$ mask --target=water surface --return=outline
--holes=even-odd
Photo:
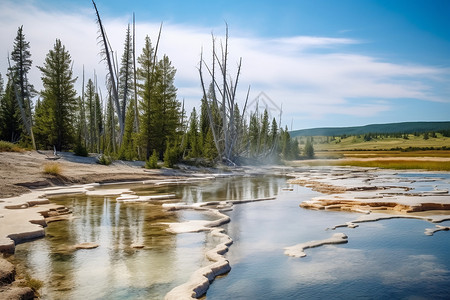
[[[286,177],[254,177],[223,178],[188,185],[154,186],[134,185],[128,186],[141,195],[175,193],[178,201],[190,203],[234,199],[254,199],[277,195],[275,200],[235,205],[234,210],[226,213],[231,217],[231,223],[222,226],[234,241],[226,256],[232,268],[229,274],[215,280],[207,293],[206,299],[366,299],[405,298],[446,299],[450,293],[450,256],[448,251],[450,232],[438,232],[433,236],[425,236],[424,230],[435,226],[422,220],[396,219],[362,224],[356,229],[340,228],[333,232],[325,228],[356,219],[360,214],[351,212],[307,210],[299,207],[300,202],[320,194],[298,185],[290,186],[293,191],[285,191]],[[15,259],[27,268],[31,275],[46,282],[42,292],[42,299],[161,299],[174,287],[185,282],[196,269],[209,263],[204,256],[205,251],[214,247],[214,241],[205,233],[170,234],[166,230],[167,226],[160,223],[177,222],[194,219],[210,219],[214,216],[194,211],[168,212],[162,209],[163,200],[147,203],[119,203],[110,197],[65,196],[54,200],[72,209],[74,220],[50,223],[45,238],[17,246]],[[282,248],[309,241],[329,238],[334,232],[343,232],[349,236],[349,244],[322,247],[306,250],[307,258],[294,258],[284,255]],[[418,189],[431,190],[436,183],[416,175],[396,177],[408,181]],[[96,249],[72,251],[70,246],[83,242],[97,242],[100,246]],[[438,182],[440,190],[449,187],[448,176]],[[142,245],[143,249],[135,249],[131,245]],[[427,174],[427,178],[436,179],[436,176]],[[440,225],[450,226],[450,221]]]

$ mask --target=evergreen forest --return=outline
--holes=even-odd
[[[281,116],[270,116],[267,109],[248,110],[249,87],[246,99],[236,99],[242,61],[239,60],[237,74],[230,74],[228,66],[228,27],[225,39],[217,48],[216,37],[212,37],[213,53],[210,63],[203,53],[199,65],[199,99],[198,106],[187,112],[178,97],[175,84],[176,68],[167,55],[158,53],[159,40],[164,37],[162,27],[155,41],[146,35],[143,49],[135,50],[135,22],[124,29],[123,53],[118,60],[113,54],[107,38],[107,29],[103,26],[99,11],[93,1],[99,32],[99,50],[109,71],[106,82],[99,82],[98,77],[86,78],[85,74],[73,74],[73,58],[61,39],[56,36],[53,48],[49,50],[42,65],[38,66],[33,65],[31,46],[27,40],[24,26],[18,27],[16,38],[12,42],[12,51],[8,56],[9,68],[0,77],[0,139],[29,149],[40,150],[73,151],[76,155],[85,156],[94,153],[110,159],[135,160],[145,160],[149,168],[157,167],[157,161],[163,161],[165,166],[171,167],[180,162],[209,165],[224,163],[230,165],[247,164],[259,162],[277,163],[283,160],[297,159],[299,155],[299,146],[296,139],[291,139],[288,129],[281,126]],[[43,90],[37,91],[29,80],[29,71],[35,67],[40,71]],[[75,90],[75,83],[82,80],[82,91]]]

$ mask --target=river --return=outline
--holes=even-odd
[[[450,236],[449,232],[438,232],[431,236],[424,235],[425,228],[435,227],[427,221],[410,219],[395,219],[361,224],[358,228],[340,228],[332,231],[327,228],[356,219],[359,213],[302,209],[298,204],[320,194],[298,185],[288,185],[286,177],[270,176],[220,178],[195,183],[163,186],[126,185],[140,195],[175,193],[177,202],[193,203],[216,200],[251,199],[276,196],[274,200],[235,205],[232,211],[226,212],[232,221],[222,227],[234,241],[225,257],[230,261],[231,272],[216,279],[207,292],[206,299],[266,299],[357,298],[380,299],[387,298],[404,299],[408,298],[447,299],[450,294]],[[214,216],[191,210],[169,212],[161,207],[167,200],[138,203],[122,203],[115,201],[115,197],[90,197],[77,195],[52,198],[52,201],[70,208],[73,212],[73,220],[50,223],[46,230],[47,237],[17,246],[14,261],[26,269],[30,275],[45,282],[40,294],[42,299],[161,299],[173,288],[185,282],[196,269],[209,263],[203,254],[216,245],[207,232],[175,234],[167,232],[165,223],[214,218]],[[306,250],[307,257],[295,258],[284,255],[284,248],[300,243],[329,238],[334,232],[344,232],[348,237],[348,244],[325,246]],[[84,242],[96,242],[99,248],[74,251],[70,246]],[[421,182],[420,189],[427,189],[426,182]],[[450,220],[440,224],[450,227]]]

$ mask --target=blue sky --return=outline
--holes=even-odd
[[[362,0],[266,1],[127,1],[97,0],[97,4],[113,47],[121,55],[126,27],[135,11],[137,24],[137,48],[141,49],[146,34],[155,42],[159,23],[164,22],[160,54],[166,53],[177,70],[176,82],[179,100],[185,99],[187,108],[198,107],[202,97],[197,68],[201,49],[209,49],[211,31],[219,38],[223,38],[225,22],[229,24],[230,40],[230,62],[232,77],[239,57],[243,58],[243,65],[239,98],[244,99],[249,84],[251,88],[250,100],[254,105],[268,103],[274,117],[282,107],[282,124],[297,129],[316,127],[353,126],[377,123],[412,121],[435,121],[450,120],[450,0],[416,0],[374,1]],[[98,55],[99,49],[96,40],[97,30],[91,1],[47,0],[24,0],[19,5],[9,0],[1,0],[0,5],[0,73],[4,76],[6,69],[6,55],[11,49],[18,26],[23,25],[26,38],[30,43],[34,65],[41,65],[46,53],[52,48],[56,38],[60,38],[73,57],[75,75],[80,78],[83,64],[88,74],[96,73],[103,83],[106,70]],[[35,67],[30,74],[35,86],[40,90],[39,71]],[[256,98],[263,91],[274,104],[264,97]],[[76,86],[81,90],[81,79]]]

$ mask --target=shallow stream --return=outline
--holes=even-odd
[[[355,219],[361,214],[348,212],[307,210],[299,207],[299,203],[320,194],[298,185],[288,186],[293,190],[286,190],[286,178],[271,176],[220,178],[189,185],[153,186],[137,185],[127,186],[141,195],[174,193],[178,198],[173,201],[191,203],[214,200],[251,199],[276,196],[275,200],[235,205],[234,210],[226,213],[231,217],[231,222],[223,227],[234,242],[226,256],[231,266],[231,272],[214,281],[207,293],[206,299],[256,299],[367,298],[371,299],[392,298],[419,298],[447,299],[450,294],[450,232],[438,232],[431,236],[425,236],[424,230],[435,226],[427,221],[408,219],[395,219],[362,224],[356,229],[342,228],[333,231],[325,229]],[[148,203],[119,203],[112,197],[65,196],[51,200],[72,209],[74,220],[49,223],[46,238],[16,246],[15,261],[24,266],[33,277],[41,279],[45,284],[41,291],[42,299],[162,299],[167,292],[186,281],[196,269],[207,264],[204,253],[216,245],[206,232],[177,234],[167,233],[167,226],[162,223],[214,218],[201,212],[191,211],[166,212],[161,205],[168,200]],[[304,242],[329,238],[334,232],[344,232],[348,237],[348,244],[321,247],[306,250],[306,258],[294,258],[284,255],[282,248]],[[84,242],[99,243],[99,248],[71,251],[71,246]],[[427,181],[420,181],[420,190],[427,190]],[[440,225],[450,226],[447,220]],[[444,180],[442,188],[449,182]]]

